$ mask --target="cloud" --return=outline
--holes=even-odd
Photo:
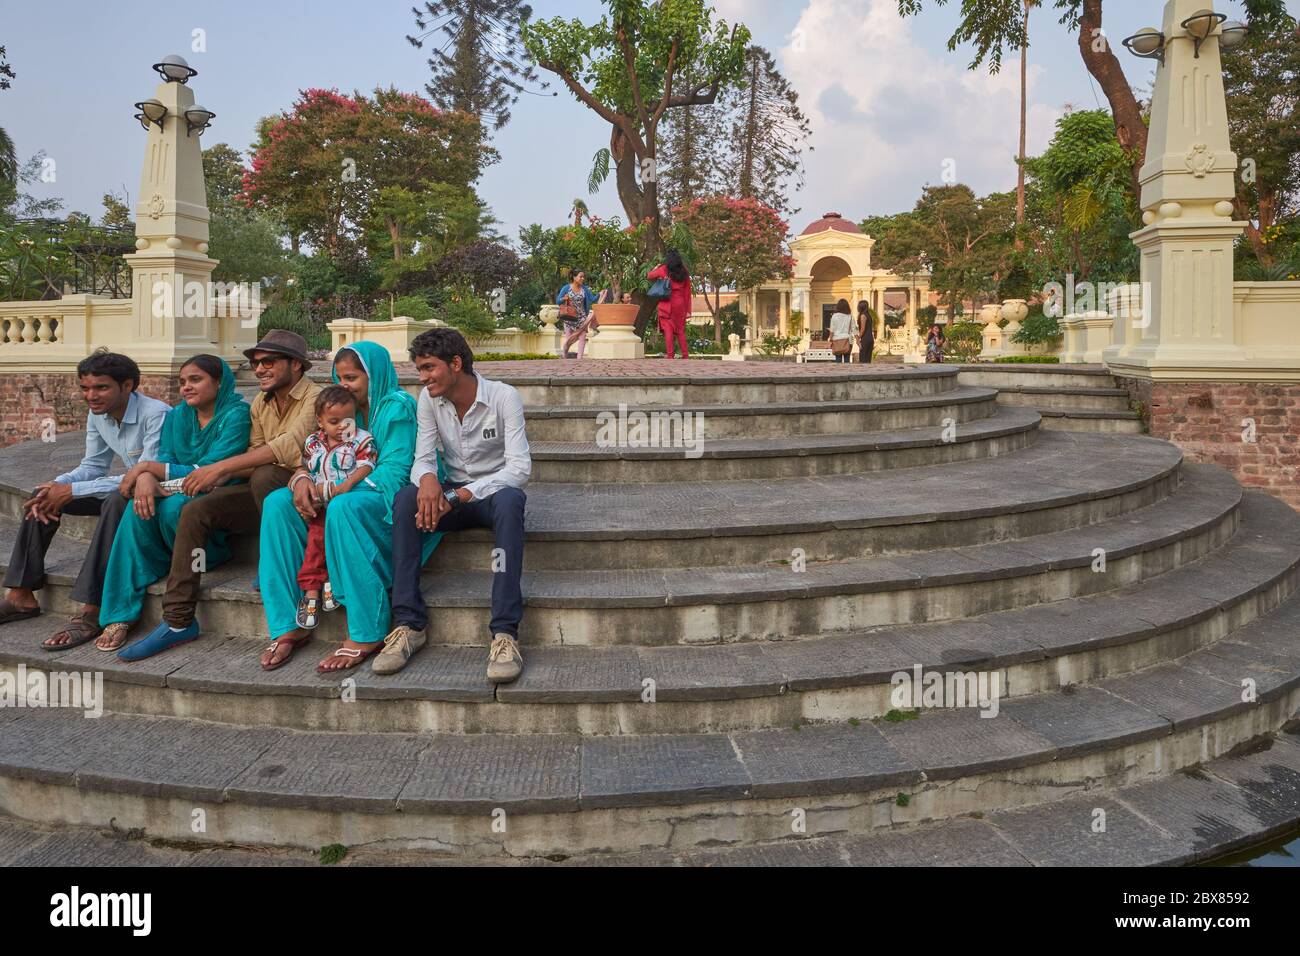
[[[800,95],[800,103],[812,119],[814,152],[806,153],[807,181],[797,200],[803,208],[792,228],[831,209],[853,218],[911,209],[924,185],[942,183],[946,159],[954,162],[956,177],[979,193],[1015,188],[1019,114],[1019,58],[1007,58],[999,75],[967,70],[961,54],[949,53],[940,40],[923,48],[916,39],[917,21],[899,18],[896,0],[809,0],[780,55],[782,69]],[[1028,150],[1031,156],[1046,147],[1061,110],[1033,102],[1034,86],[1046,71],[1031,61],[1029,72]]]

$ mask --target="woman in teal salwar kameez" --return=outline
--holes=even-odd
[[[140,618],[147,587],[166,576],[171,566],[173,544],[181,511],[192,498],[180,492],[162,495],[160,483],[182,477],[200,467],[247,451],[250,432],[250,407],[235,390],[235,374],[226,362],[213,355],[198,355],[186,362],[179,371],[181,403],[169,412],[162,427],[159,461],[138,463],[123,479],[121,491],[133,497],[134,507],[127,511],[115,537],[106,575],[100,618],[104,631],[96,645],[103,651],[120,648],[131,626]],[[121,660],[136,661],[200,636],[196,621],[183,630],[172,629],[163,621],[152,633],[119,652]],[[206,540],[203,558],[207,567],[217,566],[231,557],[224,533],[215,533]]]
[[[386,349],[373,342],[360,342],[338,350],[332,378],[357,396],[357,427],[372,433],[379,462],[367,479],[329,502],[325,525],[326,563],[335,600],[346,608],[348,639],[317,666],[321,673],[349,669],[380,649],[390,627],[392,571],[392,502],[398,491],[408,483],[413,463],[417,427],[415,399],[402,389]],[[307,541],[306,518],[315,512],[311,483],[303,480],[294,488],[279,489],[265,499],[261,526],[259,574],[264,610],[274,643],[262,653],[261,664],[268,670],[285,664],[297,646],[309,640],[313,632],[297,627],[297,608],[302,595],[297,580]],[[434,535],[427,542],[423,556],[426,560],[441,536]]]

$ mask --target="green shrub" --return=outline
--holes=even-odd
[[[1026,345],[1046,344],[1060,337],[1063,333],[1057,318],[1040,314],[1031,314],[1024,319],[1019,330],[1011,337],[1013,342]]]
[[[515,328],[525,333],[537,332],[541,327],[541,322],[535,314],[521,313],[503,315],[498,321],[498,327],[502,329]]]
[[[329,349],[331,345],[331,334],[324,324],[315,322],[305,307],[295,303],[276,302],[268,306],[260,315],[258,326],[258,339],[264,337],[267,332],[273,329],[281,329],[297,333],[305,338],[310,349]]]
[[[958,322],[948,327],[945,332],[944,360],[948,362],[968,363],[974,360],[983,347],[982,328],[977,322]]]
[[[994,363],[1011,364],[1059,364],[1060,360],[1059,356],[1050,356],[1028,355],[1026,356],[1005,356],[996,358]]]
[[[381,300],[377,302],[370,316],[368,321],[388,321],[393,317],[407,317],[420,321],[432,321],[435,317],[434,309],[430,305],[422,296],[408,295],[395,298],[390,304],[389,300]]]
[[[533,353],[508,353],[486,352],[474,356],[476,362],[513,361],[532,360],[553,359],[558,356],[553,355]]]
[[[748,322],[748,316],[740,311],[739,302],[732,302],[720,308],[719,313],[724,343],[730,333],[734,333],[743,336]]]
[[[451,326],[458,329],[470,340],[491,336],[497,329],[497,320],[485,303],[473,293],[461,291],[453,295],[443,304],[437,317]]]

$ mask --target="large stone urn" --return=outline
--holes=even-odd
[[[599,326],[599,333],[589,339],[586,354],[594,358],[609,359],[644,359],[644,343],[634,330],[639,308],[637,304],[603,303],[593,306],[594,317]]]
[[[976,359],[983,361],[991,361],[1003,354],[1003,331],[998,323],[1001,315],[1001,308],[995,304],[985,304],[980,311],[980,321],[984,325],[981,333],[982,341],[982,349]]]

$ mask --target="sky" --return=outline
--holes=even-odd
[[[145,134],[133,117],[133,103],[152,95],[157,78],[149,66],[168,53],[180,53],[200,74],[190,81],[199,102],[217,115],[203,142],[249,148],[258,118],[290,108],[301,88],[322,87],[368,92],[382,85],[421,93],[428,78],[427,54],[405,41],[416,30],[409,0],[193,0],[171,3],[0,0],[0,41],[18,78],[0,97],[0,126],[8,131],[22,160],[41,150],[54,160],[54,182],[40,185],[33,194],[64,198],[66,210],[102,213],[100,197],[110,189],[137,199]],[[792,232],[832,210],[854,220],[911,209],[924,185],[942,183],[946,168],[980,194],[1014,188],[1019,106],[1019,57],[1007,56],[1000,74],[967,70],[971,49],[946,50],[960,3],[928,4],[921,17],[899,18],[896,0],[713,0],[720,17],[749,26],[756,42],[772,50],[812,123],[804,186],[793,194]],[[507,127],[493,137],[502,160],[485,172],[479,187],[508,239],[533,221],[554,226],[568,217],[574,198],[582,198],[598,216],[622,215],[611,181],[596,197],[588,195],[586,182],[593,154],[608,143],[608,126],[554,82],[550,89],[522,96]],[[1033,13],[1029,56],[1028,152],[1041,152],[1066,109],[1105,107],[1105,99],[1084,68],[1075,41],[1048,6]],[[1116,42],[1143,26],[1160,26],[1161,0],[1110,0],[1105,7],[1106,34]],[[558,16],[595,20],[603,6],[596,0],[534,0],[534,18]],[[1131,84],[1149,88],[1155,63],[1118,53]],[[1214,8],[1242,19],[1241,2],[1218,0]],[[1287,0],[1292,12],[1300,15],[1300,0]]]

